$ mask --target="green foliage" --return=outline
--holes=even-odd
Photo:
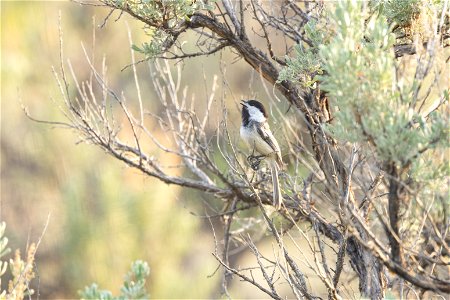
[[[131,270],[125,277],[124,286],[120,289],[123,296],[124,294],[125,299],[148,299],[148,294],[146,293],[145,286],[146,279],[150,273],[150,269],[147,263],[142,261],[137,261],[132,264]]]
[[[101,290],[99,289],[97,284],[93,283],[91,286],[87,287],[82,291],[80,291],[80,296],[84,299],[94,299],[105,300],[114,299],[111,292],[106,290]]]
[[[282,81],[287,80],[295,82],[299,82],[305,87],[312,87],[315,82],[314,77],[313,79],[314,74],[321,74],[321,63],[319,58],[317,54],[313,52],[310,48],[305,49],[302,45],[298,44],[294,47],[295,54],[295,58],[286,57],[287,66],[281,70],[279,75],[278,82]]]
[[[214,8],[211,1],[208,3],[202,1],[186,0],[108,0],[107,3],[116,7],[131,11],[142,19],[151,21],[155,27],[163,26],[167,29],[172,29],[178,27],[184,20],[188,20],[193,13],[200,10],[206,10]]]
[[[409,24],[413,18],[417,16],[420,12],[421,0],[376,0],[371,2],[373,6],[374,4],[374,8],[378,10],[378,12],[385,16],[390,22],[394,22],[399,25],[403,26]]]
[[[150,42],[144,42],[140,47],[136,45],[132,45],[132,49],[144,55],[148,58],[152,58],[158,55],[163,52],[165,43],[169,43],[172,39],[170,35],[167,34],[163,31],[154,29],[152,30],[147,30],[147,33],[150,38]]]
[[[107,290],[100,290],[97,284],[95,283],[81,291],[79,293],[83,300],[84,299],[118,300],[133,299],[148,299],[149,297],[146,291],[145,287],[146,279],[150,273],[150,269],[147,263],[139,260],[132,263],[131,269],[132,270],[125,275],[123,285],[120,290],[121,294],[116,297],[112,296],[111,292]]]
[[[321,45],[319,54],[323,62],[323,68],[328,75],[317,77],[322,83],[322,87],[335,102],[339,110],[335,115],[334,122],[326,127],[332,135],[341,140],[347,140],[353,142],[361,142],[368,141],[373,144],[381,160],[404,165],[408,163],[426,148],[434,147],[444,140],[447,125],[443,115],[436,112],[430,116],[426,122],[411,104],[413,100],[413,92],[416,88],[417,82],[411,80],[397,79],[395,75],[395,60],[392,48],[395,40],[385,18],[373,15],[367,20],[369,12],[364,10],[362,2],[350,1],[341,1],[336,4],[336,10],[331,16],[336,33],[332,41],[327,45]]]
[[[448,162],[448,157],[446,157],[445,153],[437,153],[437,151],[428,151],[422,155],[417,159],[412,164],[410,173],[415,180],[419,182],[423,185],[426,194],[429,190],[434,192],[447,189],[448,193],[448,185],[447,181],[450,174],[450,166]],[[449,199],[448,197],[445,198]]]
[[[322,74],[321,64],[322,64],[321,60],[318,54],[318,46],[324,43],[326,39],[325,32],[318,26],[316,21],[313,19],[305,25],[305,35],[311,42],[313,46],[311,47],[305,47],[302,43],[295,45],[294,50],[294,58],[286,57],[287,66],[280,71],[278,82],[286,80],[298,82],[304,87],[312,87],[316,81],[314,77],[317,74]]]
[[[203,10],[213,10],[214,1],[178,0],[107,0],[106,4],[128,11],[133,15],[146,22],[146,31],[151,41],[143,43],[142,46],[133,45],[133,49],[143,54],[149,59],[161,53],[172,41],[172,33],[177,32],[183,25],[195,12]]]

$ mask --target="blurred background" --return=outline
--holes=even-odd
[[[70,59],[80,80],[88,78],[89,69],[81,46],[82,42],[90,53],[96,55],[96,63],[106,56],[110,83],[118,91],[133,93],[135,88],[131,68],[121,70],[131,62],[127,28],[129,27],[135,43],[139,44],[147,39],[140,24],[123,15],[118,21],[115,14],[104,27],[99,27],[110,10],[89,6],[82,6],[74,2],[22,1],[1,1],[1,203],[0,220],[6,222],[10,248],[25,251],[27,244],[37,241],[43,235],[36,257],[36,277],[33,281],[33,287],[41,299],[78,298],[77,291],[94,282],[116,294],[132,261],[139,259],[147,261],[151,269],[148,287],[151,298],[220,298],[221,272],[214,273],[218,264],[211,254],[215,250],[210,222],[197,216],[204,214],[203,201],[209,201],[204,195],[164,184],[154,179],[145,177],[93,146],[77,142],[79,137],[69,130],[31,121],[22,110],[22,105],[26,106],[32,116],[38,119],[52,121],[64,120],[57,106],[61,96],[51,69],[60,67],[59,21],[63,32],[64,59]],[[242,97],[257,96],[267,102],[263,92],[254,94],[255,89],[263,91],[258,76],[250,72],[244,61],[236,61],[227,68],[228,104],[230,125],[237,135],[240,119],[236,103]],[[205,96],[205,81],[199,80],[199,74],[204,74],[208,84],[212,82],[212,75],[218,73],[222,58],[231,61],[235,56],[228,52],[222,55],[192,59],[183,64],[183,84],[190,85],[190,92]],[[232,297],[260,298],[264,296],[248,285],[235,280],[230,289]],[[141,77],[142,94],[149,96],[144,105],[149,109],[158,107],[150,99],[154,95],[144,76],[148,76],[148,65],[142,64],[137,67]],[[242,252],[231,257],[236,264],[244,263],[248,253]],[[1,284],[4,290],[8,281],[6,276]],[[220,225],[216,229],[220,238]],[[44,231],[48,219],[48,228]]]

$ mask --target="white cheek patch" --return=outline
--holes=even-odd
[[[247,105],[247,106],[249,113],[249,119],[258,122],[262,122],[266,121],[266,119],[261,111],[257,108],[253,106],[249,105]]]

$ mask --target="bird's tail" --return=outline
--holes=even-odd
[[[280,189],[278,175],[278,168],[279,168],[277,163],[275,160],[271,160],[270,164],[271,168],[272,179],[273,187],[273,204],[276,209],[279,210],[281,209],[282,199],[281,191]]]

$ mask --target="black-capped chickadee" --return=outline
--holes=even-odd
[[[278,171],[282,168],[283,164],[279,146],[270,129],[267,120],[268,117],[264,107],[259,101],[254,100],[241,101],[242,109],[242,125],[240,129],[240,136],[248,145],[252,151],[260,154],[259,158],[266,158],[271,169],[273,188],[273,204],[278,211],[281,208],[282,200],[278,177]],[[250,155],[248,159],[255,158],[255,156]],[[257,160],[258,164],[261,160]]]

